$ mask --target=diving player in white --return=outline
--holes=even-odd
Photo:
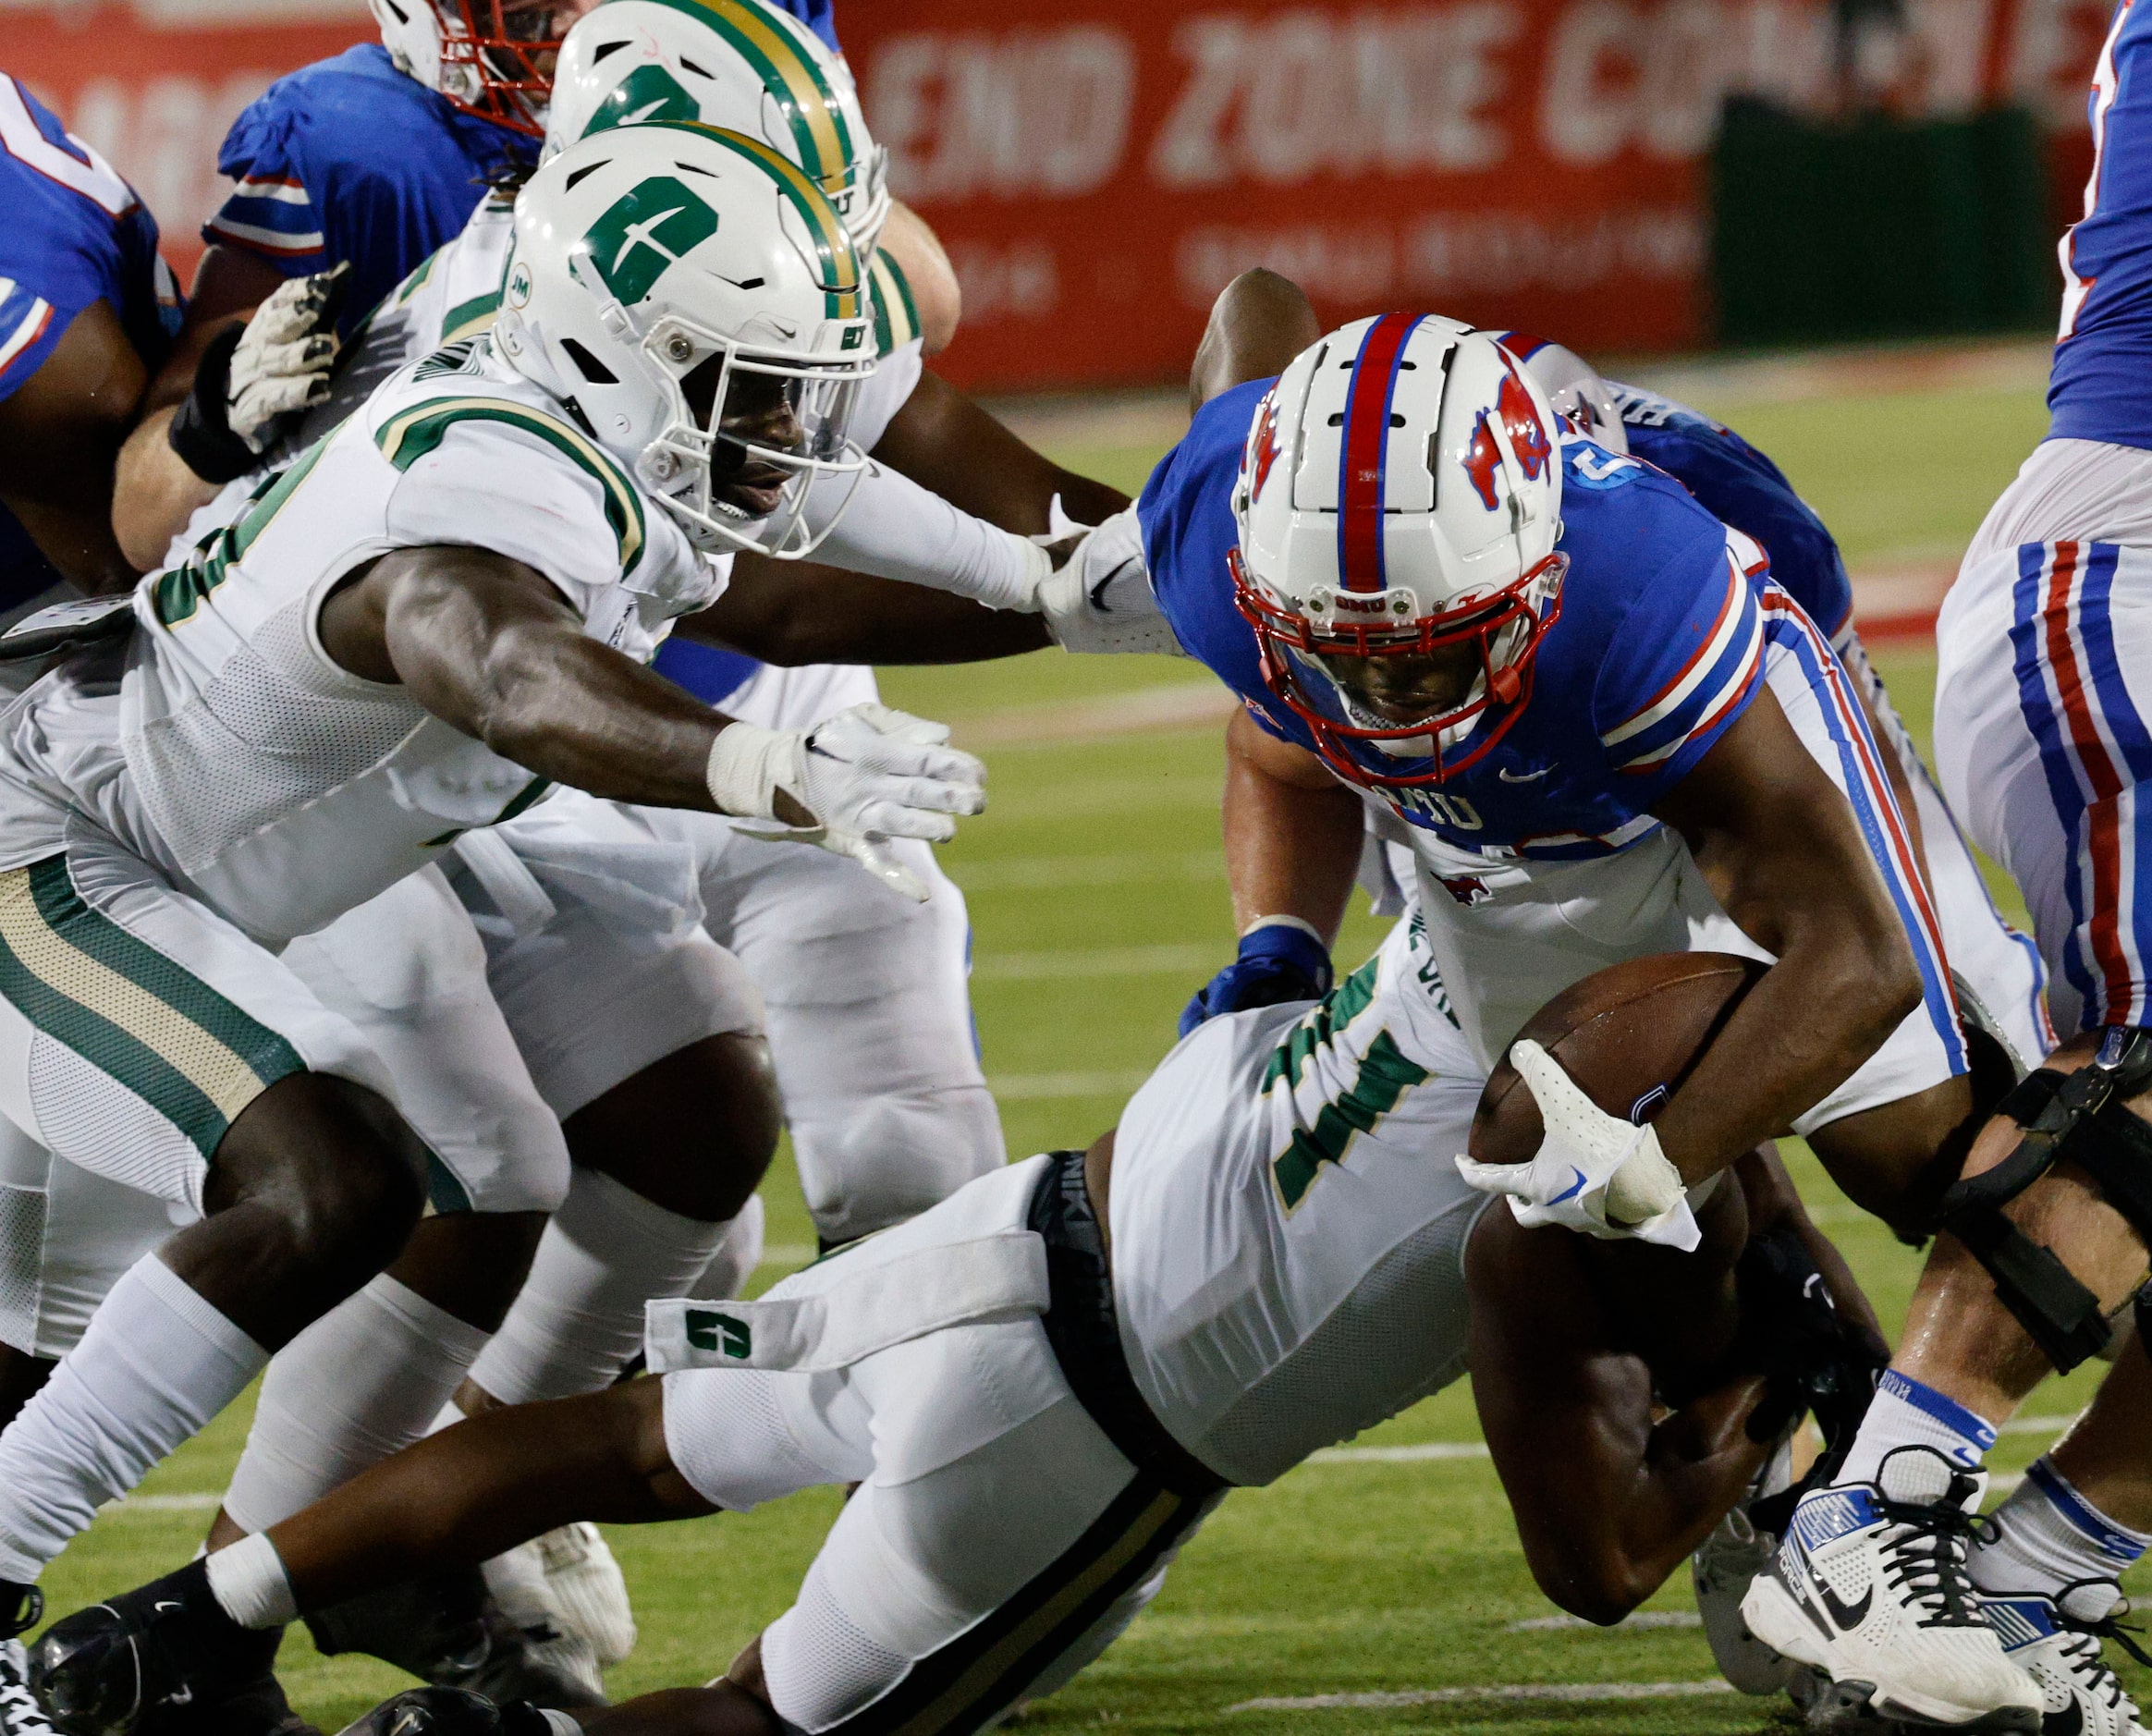
[[[893,713],[855,713],[806,739],[728,722],[640,667],[674,617],[706,603],[726,581],[714,531],[785,514],[813,475],[857,461],[843,436],[851,387],[871,367],[856,258],[828,202],[753,141],[705,129],[650,128],[593,141],[534,182],[498,340],[475,342],[403,373],[185,565],[150,579],[17,709],[0,769],[13,869],[0,878],[0,1036],[18,1053],[5,1110],[64,1157],[209,1213],[116,1285],[84,1338],[0,1440],[0,1582],[14,1626],[38,1571],[95,1510],[216,1412],[285,1340],[391,1258],[418,1216],[423,1154],[395,1109],[397,1084],[357,1033],[277,962],[270,948],[332,922],[556,778],[610,798],[727,808],[867,854],[892,831],[941,835],[981,801],[976,763],[935,745],[938,731]],[[581,363],[606,368],[617,384],[600,439],[577,428],[559,382]],[[695,263],[720,226],[733,269],[751,252],[764,282],[746,293]],[[779,348],[739,335],[770,313],[795,334]],[[570,271],[569,249],[605,258],[608,272]]]

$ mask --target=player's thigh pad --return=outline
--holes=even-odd
[[[1058,1686],[1106,1647],[1157,1590],[1167,1563],[1203,1517],[1208,1502],[1168,1491],[1135,1472],[1071,1396],[961,1457],[908,1482],[868,1481],[845,1507],[808,1573],[797,1602],[764,1633],[761,1660],[774,1708],[789,1727],[813,1732],[975,1730],[991,1723],[1016,1702]]]
[[[462,843],[449,883],[470,910],[486,947],[490,984],[540,1094],[562,1119],[654,1063],[705,1037],[763,1029],[761,1000],[744,969],[704,933],[691,853],[610,805],[568,791],[482,839]],[[520,869],[526,885],[520,893],[511,884]]]
[[[2056,541],[2000,549],[1965,564],[1938,624],[1938,758],[1943,787],[1977,842],[2007,869],[2024,896],[2049,972],[2048,997],[2058,1024],[2066,1028],[2144,1022],[2152,1015],[2146,960],[2152,958],[2152,918],[2138,886],[2152,865],[2152,818],[2140,812],[2140,782],[2152,767],[2152,547]]]
[[[1006,1158],[998,1116],[979,1063],[968,990],[970,928],[962,896],[923,841],[896,839],[888,847],[930,889],[924,905],[903,898],[847,858],[798,843],[767,843],[741,835],[716,815],[678,814],[679,835],[695,846],[709,932],[746,967],[764,997],[769,1038],[807,1203],[825,1239],[846,1241],[924,1210]]]
[[[141,1257],[195,1217],[192,1213],[55,1158],[8,1122],[0,1119],[0,1343],[41,1358],[56,1359],[71,1350],[113,1284]]]
[[[306,1070],[346,1077],[396,1100],[388,1072],[349,1021],[332,1011],[281,961],[99,831],[76,824],[63,852],[0,873],[0,1111],[54,1153],[112,1180],[199,1210],[208,1165],[230,1123],[271,1083]]]
[[[350,1019],[393,1072],[399,1106],[438,1161],[429,1168],[433,1203],[437,1210],[554,1211],[568,1188],[571,1165],[558,1119],[536,1089],[489,984],[486,952],[470,915],[435,866],[412,874],[319,933],[290,942],[283,960],[333,1009]]]
[[[1896,759],[1912,791],[1925,867],[1962,1016],[1976,1022],[2006,1046],[2020,1074],[2036,1066],[2056,1045],[2046,997],[2047,971],[2035,940],[2006,922],[1994,901],[1971,845],[1856,638],[1845,662],[1879,724],[1879,745]]]

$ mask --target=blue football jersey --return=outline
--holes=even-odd
[[[79,314],[101,300],[111,307],[149,372],[161,366],[180,322],[182,308],[176,284],[158,253],[159,231],[153,219],[125,181],[90,148],[68,136],[55,116],[12,79],[0,74],[0,400],[10,397],[39,371]],[[0,612],[12,607],[55,584],[58,577],[12,515],[0,508]]]
[[[243,250],[269,261],[287,276],[308,275],[348,261],[353,275],[339,324],[346,335],[421,262],[459,234],[493,181],[534,161],[537,141],[465,112],[400,71],[379,43],[366,43],[280,79],[239,116],[224,141],[217,167],[238,184],[202,233],[209,243]]]
[[[2085,216],[2067,232],[2061,246],[2063,289],[2060,328],[2049,385],[2050,438],[2076,438],[2152,448],[2152,2],[2121,0],[2096,67],[2089,106],[2096,154]]]
[[[1405,820],[1466,852],[1559,860],[1606,854],[1646,835],[1657,824],[1647,810],[1686,775],[1752,701],[1762,684],[1764,635],[1757,587],[1733,560],[1725,528],[1672,479],[1651,465],[1572,437],[1563,444],[1562,551],[1570,559],[1558,620],[1541,641],[1532,692],[1516,722],[1489,752],[1437,785],[1372,789]],[[1227,557],[1237,538],[1230,501],[1248,427],[1269,379],[1225,392],[1199,410],[1186,437],[1153,471],[1138,506],[1145,553],[1158,601],[1183,648],[1220,676],[1261,725],[1279,737],[1313,750],[1313,733],[1265,682],[1255,634],[1235,605]],[[1360,745],[1353,752],[1370,771],[1393,775],[1413,765]]]
[[[1789,594],[1835,641],[1852,620],[1852,591],[1838,545],[1816,514],[1800,498],[1779,467],[1729,427],[1675,401],[1640,387],[1609,381],[1622,417],[1630,451],[1675,477],[1715,518],[1754,538],[1768,557],[1768,579]]]
[[[842,53],[836,32],[833,0],[768,0],[768,4],[802,22],[835,53]]]

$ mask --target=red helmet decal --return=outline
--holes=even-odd
[[[1488,426],[1490,415],[1500,421],[1512,454],[1526,478],[1536,479],[1545,473],[1554,448],[1522,383],[1512,369],[1505,368],[1495,407],[1480,411],[1463,460],[1465,471],[1486,510],[1495,510],[1498,505],[1494,484],[1499,462],[1499,448]]]
[[[1254,464],[1251,486],[1251,500],[1259,499],[1279,453],[1277,433],[1277,407],[1274,393],[1264,397],[1253,438]]]

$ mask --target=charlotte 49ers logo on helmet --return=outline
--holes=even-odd
[[[1512,369],[1505,369],[1494,408],[1480,410],[1462,465],[1486,509],[1495,510],[1499,504],[1494,484],[1501,453],[1489,425],[1490,418],[1498,421],[1508,438],[1510,451],[1526,478],[1535,480],[1545,473],[1552,454],[1552,445],[1522,384]]]

